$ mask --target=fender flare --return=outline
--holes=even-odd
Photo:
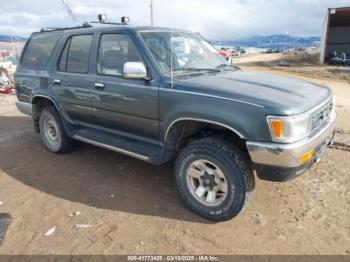
[[[242,133],[235,129],[225,124],[219,122],[206,119],[189,117],[181,117],[172,121],[168,126],[163,137],[164,140],[162,141],[167,141],[168,135],[170,130],[177,122],[182,121],[193,121],[205,123],[214,124],[225,128],[231,131],[236,134],[239,138],[244,139],[246,138]]]
[[[55,100],[52,98],[46,95],[38,94],[39,95],[34,95],[31,100],[31,104],[33,105],[33,101],[37,98],[39,97],[44,98],[52,102],[56,109],[59,113],[62,118],[63,119],[69,123],[71,123],[72,124],[73,122],[59,107]],[[33,113],[33,117],[34,119],[34,115]],[[34,111],[34,106],[33,109]]]
[[[39,95],[34,95],[31,100],[31,104],[33,105],[33,101],[37,98],[39,97],[44,98],[52,102],[52,103],[58,112],[62,120],[62,123],[65,130],[69,136],[73,136],[74,134],[73,129],[74,124],[72,120],[61,110],[60,109],[54,99],[46,95],[45,95],[37,94]],[[34,113],[34,106],[33,108],[33,118],[35,122]]]

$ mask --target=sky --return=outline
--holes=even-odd
[[[154,21],[156,26],[162,26],[188,29],[200,33],[205,37],[212,40],[224,40],[241,38],[258,35],[283,34],[302,36],[320,36],[323,22],[328,7],[337,7],[350,6],[350,0],[154,0]],[[131,25],[150,25],[150,0],[66,0],[78,22],[73,22],[61,0],[0,0],[1,11],[0,34],[10,34],[11,32],[15,35],[27,36],[32,32],[44,27],[53,27],[72,26],[87,21],[97,20],[97,14],[106,13],[109,21],[119,22],[121,16],[129,16]]]

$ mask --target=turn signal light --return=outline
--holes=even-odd
[[[301,165],[302,164],[303,164],[313,157],[315,154],[315,150],[312,150],[306,153],[301,157],[299,161]]]
[[[283,122],[280,120],[272,120],[271,122],[271,126],[274,132],[275,137],[277,138],[281,138],[283,134]]]

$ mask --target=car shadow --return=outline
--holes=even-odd
[[[196,215],[183,203],[177,191],[173,174],[173,163],[157,166],[110,151],[85,144],[79,143],[74,151],[66,154],[55,154],[48,152],[42,143],[39,135],[34,133],[32,120],[28,117],[23,116],[13,117],[0,116],[0,168],[10,176],[23,183],[36,189],[56,197],[98,208],[151,216],[164,217],[179,220],[203,223],[213,223]]]

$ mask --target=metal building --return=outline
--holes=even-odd
[[[336,52],[350,54],[350,7],[344,7],[340,8],[329,8],[324,22],[323,29],[323,33],[321,41],[320,52],[320,60],[321,64],[325,63],[329,54]]]

